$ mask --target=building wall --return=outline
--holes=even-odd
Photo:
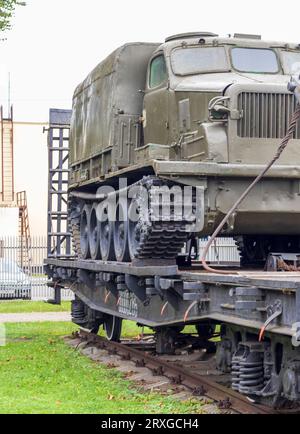
[[[18,216],[19,212],[18,208],[0,208],[0,239],[3,237],[14,237],[18,235]]]
[[[30,123],[14,122],[14,166],[15,192],[26,190],[27,195],[31,235],[46,235],[47,227],[47,191],[48,177],[47,168],[48,164],[47,147],[47,133],[43,134],[43,127],[47,127],[47,123]],[[15,223],[14,219],[9,218],[9,210],[2,209],[0,216],[0,233],[6,232],[7,235],[13,234]]]

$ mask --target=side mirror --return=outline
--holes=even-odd
[[[292,75],[287,87],[290,92],[294,94],[297,100],[298,104],[300,104],[300,71],[299,64],[297,64],[297,71]]]

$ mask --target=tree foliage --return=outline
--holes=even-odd
[[[11,25],[11,19],[14,13],[16,6],[20,5],[23,6],[26,4],[22,1],[16,0],[0,0],[0,31],[4,31],[10,29]]]

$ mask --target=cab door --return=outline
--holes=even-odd
[[[163,52],[162,52],[155,55],[150,61],[148,69],[146,87],[144,99],[143,120],[144,144],[152,143],[163,144],[168,144],[169,138],[169,115],[168,111],[169,101],[169,82],[165,58]]]

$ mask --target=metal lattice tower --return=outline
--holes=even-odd
[[[19,215],[18,219],[19,229],[18,264],[22,269],[30,270],[32,261],[31,254],[31,248],[30,231],[28,210],[27,201],[27,196],[25,191],[15,194],[14,187],[14,132],[13,107],[11,107],[7,119],[3,115],[3,106],[0,109],[0,127],[1,131],[0,135],[1,163],[1,183],[0,206],[5,208],[14,207],[19,207]]]
[[[1,186],[2,192],[1,196],[0,201],[1,206],[13,206],[15,200],[14,193],[14,166],[13,131],[13,109],[11,106],[9,116],[6,118],[4,118],[3,113],[3,108],[1,105],[0,112],[1,134],[0,136],[1,144]]]
[[[72,111],[68,110],[51,109],[48,133],[48,166],[49,170],[48,183],[48,240],[47,244],[48,254],[48,258],[65,258],[72,257],[71,250],[71,235],[68,217],[68,192],[69,170],[68,166],[69,152],[69,139],[70,123]]]

